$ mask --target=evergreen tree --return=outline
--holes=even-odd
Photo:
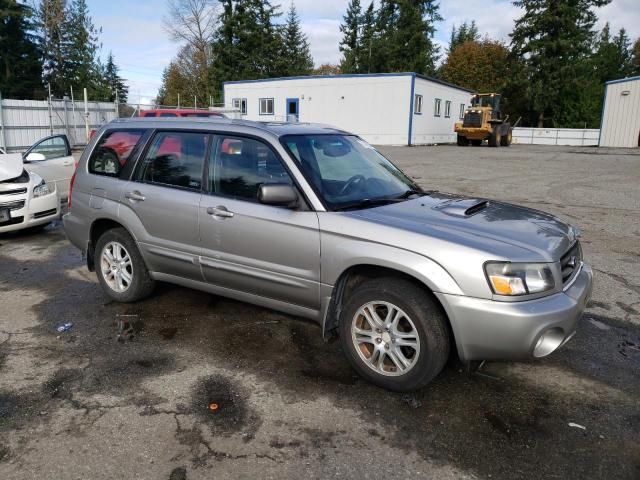
[[[176,62],[172,62],[164,69],[162,83],[155,102],[160,106],[184,106],[190,95],[188,94],[187,81],[180,70],[179,66]]]
[[[631,60],[631,75],[635,76],[636,75],[640,75],[640,38],[634,42],[632,49]]]
[[[389,66],[391,71],[411,71],[423,74],[434,75],[438,56],[439,48],[432,40],[435,32],[435,23],[442,20],[437,2],[433,0],[398,0],[398,18],[395,32],[392,33],[392,53]]]
[[[283,31],[283,50],[281,56],[283,64],[281,75],[287,76],[309,75],[312,71],[314,66],[307,37],[302,31],[300,25],[300,21],[294,3],[292,2]]]
[[[359,61],[358,73],[370,73],[372,69],[373,46],[375,34],[375,27],[376,15],[373,1],[372,1],[362,17],[361,28],[361,33],[358,39],[357,54]]]
[[[113,102],[117,100],[121,103],[126,103],[128,98],[128,93],[129,89],[124,80],[119,76],[119,68],[116,64],[112,52],[110,52],[104,67],[103,79],[108,89],[108,100]]]
[[[453,24],[452,28],[448,50],[450,53],[457,47],[468,41],[472,41],[476,42],[480,41],[480,36],[474,19],[469,25],[466,21],[458,28]]]
[[[37,24],[39,49],[42,55],[43,75],[43,81],[45,85],[50,85],[53,94],[62,94],[65,90],[65,75],[68,70],[65,57],[65,50],[67,46],[66,23],[66,0],[41,0],[37,10]]]
[[[215,32],[211,48],[214,60],[211,68],[212,72],[211,75],[216,86],[214,92],[221,95],[222,91],[222,83],[229,80],[238,79],[235,74],[237,57],[236,54],[238,47],[235,41],[237,28],[235,18],[233,0],[220,0],[222,7],[222,11],[219,17],[219,27]],[[165,77],[168,71],[165,70]]]
[[[277,76],[282,69],[282,61],[280,57],[283,50],[283,38],[280,27],[275,24],[276,19],[280,16],[280,12],[266,0],[222,0],[223,12],[220,17],[220,25],[214,36],[212,48],[215,61],[212,70],[212,76],[215,80],[218,93],[221,89],[222,82],[231,80],[268,78]]]
[[[512,4],[523,9],[524,13],[515,23],[515,28],[511,35],[513,52],[519,57],[523,59],[527,78],[527,91],[521,93],[527,95],[532,108],[536,113],[538,126],[584,126],[586,90],[582,81],[590,75],[588,62],[593,38],[592,28],[597,20],[593,9],[608,4],[610,0],[517,0]]]
[[[102,97],[104,93],[101,66],[96,58],[99,47],[98,38],[100,31],[94,25],[85,0],[72,0],[68,7],[65,17],[66,40],[63,51],[65,60],[63,71],[65,83],[62,90],[55,93],[68,93],[70,85],[79,89],[87,87],[90,97],[95,98]]]
[[[361,38],[356,43],[356,61],[355,72],[388,72],[411,71],[423,74],[434,74],[440,48],[433,42],[435,23],[442,20],[437,1],[433,0],[381,0],[378,9],[374,12],[371,5],[359,20]],[[342,66],[344,70],[347,66],[352,67],[348,62],[349,58],[345,52],[345,61]],[[350,17],[348,12],[345,21]]]
[[[397,29],[398,17],[398,8],[396,0],[381,0],[376,15],[372,49],[371,68],[371,72],[389,72],[391,62],[394,52],[393,46]]]
[[[350,0],[346,13],[343,18],[344,23],[340,25],[340,30],[343,35],[339,48],[343,55],[340,66],[341,70],[346,73],[358,73],[359,69],[358,60],[359,33],[361,18],[361,6],[359,0]]]
[[[0,92],[5,98],[26,99],[31,99],[43,96],[44,92],[42,85],[42,67],[40,63],[40,54],[32,31],[33,27],[32,22],[33,11],[30,7],[13,0],[0,0]]]

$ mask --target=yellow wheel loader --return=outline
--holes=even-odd
[[[471,106],[464,112],[463,122],[455,123],[455,131],[457,134],[457,146],[467,146],[470,144],[474,146],[478,146],[482,145],[483,141],[487,139],[489,147],[508,146],[511,144],[513,127],[507,122],[508,116],[504,118],[501,113],[500,108],[501,95],[494,93],[488,93],[484,94],[475,94],[471,99]]]

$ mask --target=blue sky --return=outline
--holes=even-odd
[[[155,96],[160,85],[162,72],[180,47],[170,40],[161,23],[166,11],[166,1],[159,0],[87,0],[95,23],[102,28],[101,40],[103,57],[112,50],[121,69],[122,76],[127,79],[130,86],[130,101],[145,103]],[[441,0],[441,13],[444,19],[437,27],[436,41],[445,46],[452,26],[467,20],[475,19],[481,33],[506,41],[516,19],[521,13],[506,0],[465,0],[461,1]],[[349,0],[295,0],[302,22],[302,27],[309,39],[316,64],[327,63],[337,63],[339,59],[338,43],[340,38],[339,26]],[[600,26],[609,21],[614,32],[624,26],[633,39],[640,37],[640,0],[613,0],[611,4],[599,10]],[[290,0],[284,0],[281,4],[284,11],[289,8]],[[361,0],[362,5],[368,5],[368,0]],[[271,0],[276,5],[278,0]]]

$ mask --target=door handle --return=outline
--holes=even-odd
[[[64,163],[63,161],[63,166],[69,166],[74,164],[74,162],[72,161],[65,161]]]
[[[217,206],[219,207],[208,207],[206,210],[207,214],[217,217],[224,218],[232,218],[234,215],[234,213],[229,211],[226,207],[222,206]]]
[[[138,191],[132,191],[134,192],[129,192],[125,194],[125,197],[130,200],[135,202],[138,201],[143,201],[147,198]]]

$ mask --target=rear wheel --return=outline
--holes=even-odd
[[[481,140],[471,140],[471,144],[474,146],[481,146],[483,141]]]
[[[97,241],[96,248],[96,274],[103,289],[107,295],[116,301],[125,303],[138,301],[148,296],[154,289],[155,283],[150,276],[134,240],[124,228],[116,228],[104,232]]]
[[[410,281],[394,278],[380,278],[365,282],[356,288],[341,314],[340,321],[340,335],[342,346],[352,366],[362,377],[379,386],[393,391],[411,391],[426,385],[442,370],[449,356],[450,340],[444,314],[432,296]]]
[[[500,144],[501,146],[505,146],[507,147],[511,145],[512,141],[512,131],[513,130],[509,129],[507,134],[502,136],[501,139]]]
[[[488,143],[490,147],[498,147],[501,143],[501,136],[497,129],[494,129],[494,130],[491,134],[488,140]]]
[[[460,146],[467,146],[469,145],[469,141],[468,138],[465,137],[458,134],[457,137],[457,145]]]

